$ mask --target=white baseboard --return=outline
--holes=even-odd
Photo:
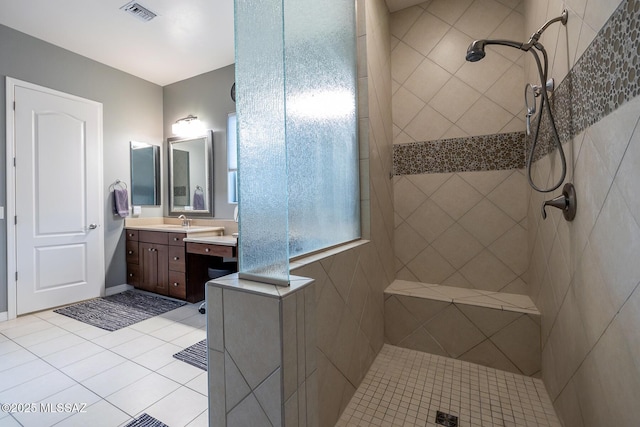
[[[134,289],[133,285],[123,284],[119,285],[105,288],[105,296],[108,296],[116,294],[121,293],[128,290]]]
[[[7,321],[8,319],[8,312],[0,312],[0,322]]]

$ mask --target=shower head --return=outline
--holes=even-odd
[[[486,53],[484,48],[485,46],[485,40],[476,40],[468,47],[466,56],[466,60],[470,62],[476,62],[484,58]]]
[[[517,42],[508,40],[491,40],[485,39],[483,40],[476,40],[471,43],[467,50],[466,60],[470,62],[476,62],[484,58],[486,54],[485,49],[485,45],[500,45],[512,47],[526,51],[530,49],[531,46],[525,45],[522,43]]]

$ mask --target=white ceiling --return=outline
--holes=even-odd
[[[233,0],[142,0],[136,1],[159,16],[146,23],[119,9],[129,0],[0,0],[0,23],[53,44],[162,86],[232,64],[234,60],[234,33]]]

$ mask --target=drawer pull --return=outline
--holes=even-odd
[[[129,250],[128,253],[128,254],[132,255],[130,254],[133,254],[133,251]]]
[[[179,239],[176,237],[173,238],[174,241],[178,241]]]
[[[175,282],[173,284],[174,287],[178,287],[179,285],[179,283]]]
[[[133,277],[135,275],[133,273],[129,273],[129,277]]]
[[[210,252],[210,248],[205,248],[205,252]]]
[[[175,262],[176,261],[179,260],[179,257],[175,256],[177,257],[174,257]]]
[[[128,235],[129,237],[133,237],[135,235],[133,233],[129,233]]]

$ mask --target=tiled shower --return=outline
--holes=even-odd
[[[315,278],[317,310],[317,361],[319,426],[333,426],[356,395],[385,341],[386,306],[384,290],[394,281],[441,285],[455,307],[453,295],[463,291],[475,295],[474,305],[456,307],[456,318],[467,321],[481,332],[469,335],[479,343],[468,350],[480,359],[495,354],[515,367],[534,381],[542,381],[564,426],[605,425],[615,415],[619,425],[634,425],[640,410],[633,400],[640,394],[640,363],[634,356],[640,349],[640,299],[636,289],[640,276],[637,257],[640,247],[640,198],[630,190],[640,179],[633,166],[640,163],[640,133],[634,131],[640,114],[638,96],[638,2],[613,0],[394,0],[358,1],[360,158],[363,235],[371,243],[353,246],[328,258],[293,264],[294,274]],[[540,39],[550,53],[550,74],[559,86],[554,104],[569,161],[568,180],[574,182],[578,195],[578,213],[573,223],[566,223],[555,209],[544,222],[540,215],[541,202],[560,193],[542,195],[529,190],[524,172],[524,83],[536,81],[530,60],[514,49],[489,48],[485,60],[472,64],[464,62],[465,50],[473,38],[492,37],[523,40],[565,7],[569,10],[569,24],[551,26]],[[509,330],[516,320],[539,333],[536,352],[528,352],[519,360],[506,347],[523,334]],[[539,315],[522,311],[487,327],[488,314],[506,310],[501,300],[534,302]],[[558,172],[557,155],[552,153],[537,162],[533,174],[544,183]],[[542,370],[527,370],[533,353]],[[612,15],[614,25],[604,28]],[[477,316],[478,309],[493,310]]]
[[[640,115],[639,86],[640,2],[624,0],[513,0],[438,0],[423,2],[389,1],[392,67],[396,278],[408,281],[423,282],[468,289],[528,295],[541,313],[540,338],[541,376],[563,426],[606,425],[614,418],[617,425],[635,425],[640,411],[634,401],[640,390],[640,332],[640,295],[637,290],[640,279],[637,257],[640,247],[640,197],[632,189],[640,185],[640,131],[637,126]],[[569,12],[568,25],[552,25],[540,39],[549,52],[550,74],[557,86],[552,104],[568,160],[567,181],[576,184],[579,211],[574,222],[566,222],[555,209],[545,221],[540,215],[541,203],[561,193],[540,194],[529,190],[522,166],[526,144],[524,137],[524,111],[523,90],[525,82],[539,83],[533,60],[523,53],[510,48],[489,48],[485,59],[477,63],[464,62],[465,49],[474,38],[525,40],[547,20],[558,16],[565,7]],[[545,186],[558,178],[560,169],[557,152],[539,155],[533,171],[535,181]],[[513,158],[505,150],[524,154]]]

